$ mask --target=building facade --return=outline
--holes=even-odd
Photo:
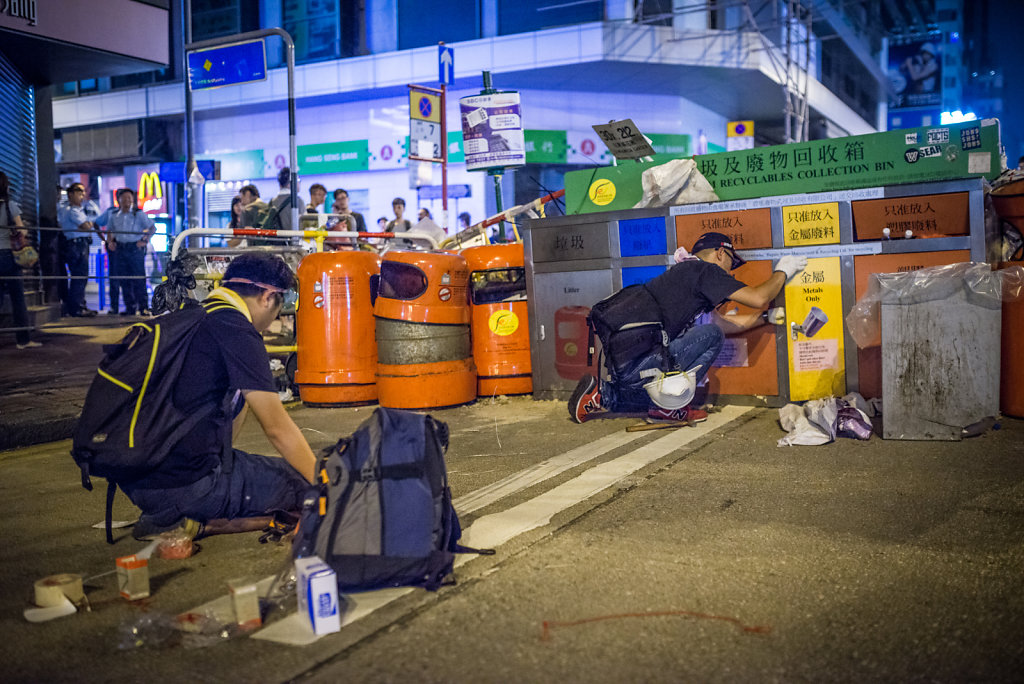
[[[466,171],[458,99],[481,92],[484,72],[490,72],[495,89],[520,92],[527,165],[506,172],[501,188],[504,206],[525,202],[561,187],[564,172],[612,161],[592,126],[630,117],[664,158],[725,149],[735,121],[754,122],[750,145],[866,133],[884,128],[888,117],[887,30],[877,0],[777,0],[759,3],[673,0],[552,3],[547,0],[448,0],[430,4],[411,0],[191,0],[192,38],[199,41],[277,25],[287,29],[295,41],[298,163],[303,198],[312,183],[349,190],[352,206],[371,222],[390,213],[392,198],[405,197],[408,214],[423,206],[439,216],[440,168],[408,163],[409,85],[439,86],[439,41],[454,49],[454,79],[446,98],[450,227],[464,210],[477,220],[495,211],[494,184],[485,173]],[[161,162],[183,160],[184,85],[180,79],[181,47],[173,45],[169,69],[65,85],[52,106],[61,153],[60,170],[131,185]],[[284,52],[278,38],[266,39],[267,79],[261,82],[193,92],[196,157],[219,162],[220,177],[205,185],[204,225],[225,225],[231,197],[244,182],[256,182],[264,196],[277,194],[276,173],[289,159]],[[82,144],[102,130],[133,128],[139,131],[138,146],[148,157],[123,164],[103,146]],[[181,201],[173,188],[164,188],[172,214]],[[185,9],[172,2],[171,25]]]

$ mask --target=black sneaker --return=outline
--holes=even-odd
[[[596,378],[590,374],[585,374],[579,381],[568,403],[568,408],[571,419],[577,423],[581,423],[599,413],[603,412],[601,405],[601,396],[599,390],[599,384]]]

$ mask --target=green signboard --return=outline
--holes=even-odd
[[[305,145],[300,145],[297,149],[299,172],[306,175],[368,170],[369,150],[367,140],[357,140]]]
[[[1002,171],[998,120],[988,119],[957,124],[910,129],[696,156],[697,167],[714,188],[721,201],[781,195],[819,192],[976,177],[992,179]],[[632,208],[642,197],[641,173],[655,164],[623,164],[571,172],[565,175],[567,213],[588,213]]]
[[[526,151],[526,160],[527,164],[540,163],[565,164],[567,160],[567,133],[563,130],[532,130],[528,129],[524,131]]]
[[[648,134],[652,147],[655,151],[654,161],[666,162],[672,159],[691,156],[691,136],[686,134],[658,134]]]

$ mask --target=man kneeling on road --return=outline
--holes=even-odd
[[[745,263],[735,252],[728,236],[713,231],[702,235],[693,246],[692,254],[644,285],[656,304],[664,330],[669,340],[668,351],[679,370],[686,371],[696,368],[695,379],[697,385],[702,381],[721,350],[725,333],[741,332],[767,322],[778,324],[784,321],[784,311],[779,307],[759,314],[721,316],[716,309],[727,300],[762,310],[778,295],[787,281],[806,267],[807,258],[788,255],[780,258],[770,279],[750,287],[728,273]],[[574,422],[580,423],[605,411],[633,412],[648,411],[648,421],[678,421],[699,422],[707,419],[706,412],[692,405],[670,410],[651,404],[651,397],[644,388],[652,369],[657,370],[661,361],[659,352],[635,359],[617,381],[599,381],[588,373],[581,378],[569,402],[569,413]],[[699,315],[713,311],[714,324],[694,325]]]
[[[149,539],[165,531],[181,530],[188,536],[261,529],[275,511],[295,512],[301,510],[305,495],[314,476],[315,457],[301,432],[281,404],[269,366],[269,359],[261,334],[276,318],[288,293],[295,285],[294,275],[280,258],[265,254],[245,254],[234,259],[225,271],[220,287],[209,296],[231,303],[236,308],[204,316],[186,354],[183,370],[173,390],[174,401],[182,410],[219,402],[224,407],[226,398],[234,394],[234,418],[223,408],[215,411],[177,444],[155,471],[138,481],[120,485],[142,513],[132,533],[136,539]],[[284,459],[250,454],[230,447],[230,437],[240,429],[247,408],[252,410],[267,437]]]

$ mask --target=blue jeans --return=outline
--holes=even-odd
[[[20,269],[14,260],[12,250],[3,248],[0,252],[0,306],[2,306],[3,298],[5,293],[10,296],[14,327],[21,328],[29,328],[29,321]],[[28,329],[22,329],[15,332],[17,344],[24,345],[30,341]],[[7,230],[6,226],[0,229]]]
[[[145,489],[122,485],[121,487],[129,497],[156,526],[164,527],[172,525],[184,517],[204,522],[214,519],[232,519],[267,515],[276,510],[300,511],[310,484],[284,459],[251,454],[235,449],[218,468],[195,483],[179,488]]]
[[[669,342],[669,354],[678,368],[685,371],[699,365],[702,366],[696,375],[698,384],[705,378],[712,364],[720,352],[724,341],[724,335],[720,328],[712,324],[694,326]],[[653,353],[640,359],[626,374],[626,378],[619,383],[605,381],[601,382],[601,402],[603,407],[615,412],[646,412],[651,405],[650,399],[643,385],[651,379],[639,377],[641,371],[659,367],[661,358],[659,353]]]

